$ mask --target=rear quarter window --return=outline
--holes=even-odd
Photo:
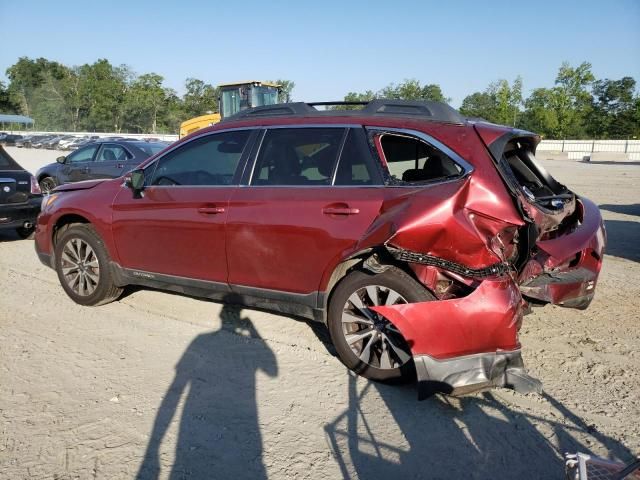
[[[389,174],[393,182],[416,183],[427,182],[456,177],[462,173],[464,169],[443,152],[420,139],[411,136],[392,133],[382,133],[376,139],[385,158]]]

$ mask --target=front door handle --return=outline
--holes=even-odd
[[[199,213],[207,215],[211,215],[220,214],[225,212],[225,208],[223,207],[201,207],[197,209]]]
[[[330,205],[323,208],[322,211],[324,214],[331,215],[354,215],[359,213],[361,211],[357,208],[351,208],[345,204],[340,206],[336,205]]]

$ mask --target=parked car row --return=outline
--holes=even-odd
[[[44,134],[24,135],[0,133],[0,144],[8,146],[15,146],[19,148],[24,148],[70,150],[75,150],[97,140],[113,140],[131,142],[151,141],[154,142],[158,139],[143,139],[117,136],[105,137],[101,137],[97,135],[78,135]]]

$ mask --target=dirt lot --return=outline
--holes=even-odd
[[[349,375],[323,341],[322,330],[305,321],[149,290],[132,290],[118,302],[98,308],[81,308],[65,296],[54,272],[39,264],[30,241],[21,241],[8,234],[0,234],[0,478],[154,478],[160,470],[160,478],[228,479],[235,478],[447,478],[562,479],[562,453],[575,450],[628,461],[640,452],[640,337],[637,326],[640,314],[640,165],[588,164],[573,162],[546,162],[553,175],[599,204],[607,223],[610,244],[594,302],[586,312],[545,306],[528,316],[521,335],[529,371],[544,382],[545,394],[522,395],[501,389],[462,398],[437,397],[418,403],[414,388],[383,386]],[[60,153],[8,150],[32,170]]]

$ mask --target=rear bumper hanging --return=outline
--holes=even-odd
[[[526,373],[520,350],[505,352],[495,352],[470,355],[442,360],[438,360],[427,355],[414,356],[418,385],[418,396],[420,400],[427,398],[435,393],[440,392],[455,395],[464,394],[496,387],[510,388],[520,393],[529,393],[533,392],[542,393],[542,383]]]

